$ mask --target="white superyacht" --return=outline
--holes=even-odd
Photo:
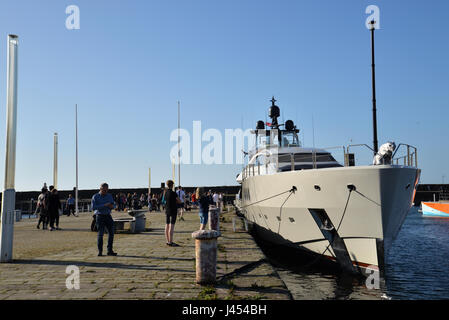
[[[248,153],[248,163],[237,177],[237,181],[241,184],[241,193],[236,203],[239,210],[264,239],[274,243],[300,248],[317,255],[336,261],[344,270],[357,272],[369,268],[384,271],[385,255],[399,231],[404,220],[413,202],[415,190],[420,174],[417,164],[416,147],[401,143],[396,150],[401,146],[406,147],[407,155],[400,159],[395,157],[394,148],[385,154],[378,153],[376,164],[355,166],[353,160],[354,154],[349,153],[349,147],[345,150],[345,166],[336,161],[332,154],[324,149],[302,147],[298,138],[299,131],[291,120],[278,125],[280,111],[273,97],[269,115],[272,121],[266,124],[271,129],[265,128],[265,122],[259,120],[255,131],[256,147]]]

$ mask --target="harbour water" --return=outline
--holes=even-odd
[[[365,280],[342,275],[334,268],[317,263],[304,270],[304,265],[308,265],[312,258],[291,249],[279,249],[257,239],[266,256],[277,271],[289,289],[294,299],[300,300],[307,299],[344,299],[367,300],[390,298],[394,300],[449,299],[449,219],[424,217],[418,211],[418,207],[412,207],[390,251],[387,255],[386,268],[386,281],[381,283],[379,290],[366,288]]]

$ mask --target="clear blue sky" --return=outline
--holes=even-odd
[[[418,147],[423,183],[441,183],[443,174],[449,180],[449,151],[448,128],[449,116],[448,1],[261,1],[257,0],[195,1],[29,1],[16,0],[0,2],[0,180],[4,179],[6,60],[6,39],[10,32],[19,35],[19,80],[16,187],[20,191],[39,189],[44,181],[52,183],[53,133],[59,133],[59,189],[71,189],[75,183],[75,149],[74,104],[79,105],[79,188],[95,188],[104,180],[112,187],[146,187],[148,183],[148,167],[152,167],[152,185],[157,186],[172,175],[169,152],[174,144],[169,141],[171,131],[177,127],[177,101],[181,100],[182,128],[192,131],[192,120],[201,120],[203,128],[226,129],[245,127],[254,127],[257,120],[264,120],[271,96],[275,96],[286,119],[291,118],[298,123],[305,146],[312,146],[312,116],[314,120],[315,146],[326,147],[362,143],[372,144],[370,45],[369,31],[365,27],[367,5],[377,5],[380,9],[381,30],[376,31],[376,61],[379,144],[390,140],[409,143]],[[183,165],[181,184],[190,186],[234,184],[240,165]],[[73,3],[80,8],[80,30],[67,30],[65,8]],[[358,157],[361,163],[370,161],[368,152],[366,157]]]

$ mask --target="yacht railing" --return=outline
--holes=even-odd
[[[418,167],[417,150],[417,148],[411,145],[403,143],[400,143],[396,148],[392,156],[392,163],[398,165],[402,164],[401,165],[414,167]],[[346,149],[346,154],[347,154],[351,153],[349,151],[351,147],[358,147],[363,146],[369,149],[370,150],[374,153],[374,151],[371,147],[366,144],[352,144],[354,145],[349,145]],[[406,148],[406,152],[405,156],[395,157],[397,153],[401,147],[405,147]]]
[[[403,165],[415,167],[418,167],[417,150],[417,148],[411,145],[400,143],[393,154],[392,158],[393,163],[395,163],[395,160],[397,165],[402,164],[403,160]],[[395,156],[397,152],[400,148],[402,146],[406,147],[406,155],[396,158],[395,157]],[[402,160],[400,164],[400,160]]]
[[[368,148],[369,149],[374,152],[374,151],[371,147],[366,144],[351,144],[353,145],[348,145],[346,149],[346,153],[348,154],[349,152],[349,148],[352,147],[364,146]]]
[[[393,153],[392,158],[392,164],[408,166],[414,167],[418,167],[417,148],[411,145],[403,143],[400,143]],[[334,149],[343,149],[344,159],[345,166],[355,165],[354,153],[350,153],[350,149],[356,147],[365,147],[370,150],[374,153],[374,151],[369,145],[365,144],[351,144],[346,147],[342,146],[338,146],[323,148],[321,148],[325,150]],[[249,164],[244,168],[243,173],[243,179],[252,176],[259,175],[262,173],[260,168],[261,164],[257,161],[257,163],[253,163]],[[295,153],[291,153],[286,155],[282,162],[287,162],[289,158],[291,166],[291,171],[295,171]],[[406,154],[399,157],[395,157],[398,152],[401,148],[406,150]],[[312,161],[314,162],[314,168],[316,167],[315,163],[318,156],[315,153],[312,157]],[[261,165],[266,167],[264,172],[268,172],[268,167],[269,161],[265,161],[265,164]],[[280,159],[276,158],[277,162],[275,167],[279,167],[279,160]],[[352,163],[350,165],[349,156],[352,156]]]

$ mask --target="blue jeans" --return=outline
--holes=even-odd
[[[201,224],[206,225],[208,221],[208,212],[206,212],[200,211],[199,214],[200,218],[200,222]]]
[[[106,228],[108,232],[108,243],[107,248],[108,252],[112,252],[113,250],[114,227],[114,223],[111,214],[106,214],[108,215],[96,215],[96,223],[98,231],[98,236],[97,241],[98,251],[101,253],[103,250],[103,241],[104,229]]]

